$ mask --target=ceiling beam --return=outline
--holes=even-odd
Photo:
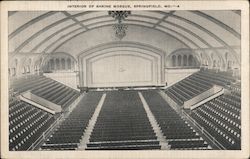
[[[75,23],[73,24],[61,29],[54,33],[49,36],[43,40],[32,49],[31,52],[35,52],[41,45],[42,47],[42,44],[48,41],[55,36],[61,32],[67,29],[76,25],[78,24]],[[142,15],[139,15],[134,14],[130,15],[130,16],[146,18],[154,20],[161,20],[158,18]],[[85,20],[79,21],[80,23],[84,23],[84,22],[96,19],[99,19],[108,17],[108,15],[104,15],[106,16],[101,16],[87,19]],[[184,30],[184,28],[179,26],[179,25],[176,24],[175,27],[177,27],[187,32],[190,34],[195,35],[195,37],[199,37],[196,34],[186,29],[187,30]],[[197,38],[200,40],[206,45],[204,40],[200,38]],[[164,22],[171,23],[171,22],[164,21]],[[57,42],[53,42],[52,44],[56,43]],[[208,45],[207,45],[208,47],[210,46]],[[144,20],[143,22],[145,23]],[[149,24],[151,24],[150,22]],[[78,30],[77,28],[76,30]],[[56,39],[55,41],[57,41]]]
[[[154,24],[153,28],[154,28],[158,25],[163,21],[167,19],[170,15],[174,14],[175,11],[171,11],[167,13],[165,13],[167,14],[156,23]]]
[[[79,33],[78,34],[71,37],[70,37],[59,44],[56,48],[51,51],[52,52],[54,52],[60,47],[68,41],[82,34],[87,32],[88,31],[84,31]],[[189,46],[185,43],[185,42],[178,38],[170,34],[159,29],[155,28],[155,30],[157,30],[163,33],[176,39],[183,44],[186,45],[187,48],[193,48]],[[103,27],[108,26],[114,25],[112,24],[108,24],[106,25],[100,26],[92,28],[91,27],[89,31],[92,30]],[[145,27],[151,29],[152,29],[152,27],[144,26],[145,25],[133,24],[129,24],[128,22],[128,25],[136,26],[140,26]],[[103,23],[103,21],[101,22],[97,22],[94,24],[92,24],[88,25],[88,27],[92,25],[97,25],[95,24]],[[187,37],[187,39],[190,43],[194,43],[189,39]],[[111,21],[104,21],[107,22],[113,22],[113,20],[109,20]],[[199,46],[198,48],[200,48]]]
[[[26,40],[16,48],[14,52],[16,53],[20,51],[21,51],[22,48],[31,41],[38,36],[49,29],[55,26],[60,24],[61,23],[65,22],[67,20],[71,19],[72,17],[76,17],[76,15],[72,15],[69,17],[67,17],[57,21],[45,27],[34,34]],[[88,12],[83,12],[86,14],[90,13],[87,11]],[[78,13],[82,15],[84,14],[82,13]]]
[[[63,11],[62,12],[63,14],[71,19],[76,23],[80,25],[81,27],[87,30],[90,29],[84,25],[80,22],[74,17],[71,17],[71,14],[67,13],[69,12]]]
[[[232,34],[236,37],[236,38],[241,39],[241,35],[236,31],[235,30],[224,23],[218,20],[211,16],[204,13],[200,11],[189,11],[191,12],[202,17],[207,19],[218,25]]]
[[[10,40],[15,36],[28,27],[39,21],[52,15],[56,13],[58,12],[56,12],[50,11],[52,12],[48,12],[37,17],[29,21],[18,28],[9,35],[8,38]]]
[[[171,15],[172,18],[178,19],[187,23],[199,29],[208,34],[212,37],[218,42],[222,45],[224,45],[227,49],[227,50],[231,52],[236,59],[237,62],[240,63],[239,59],[237,55],[237,52],[229,46],[226,42],[216,35],[210,31],[200,25],[189,20],[179,16],[175,15]],[[165,12],[160,11],[156,11],[157,13],[166,14]]]

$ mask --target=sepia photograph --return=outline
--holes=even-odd
[[[137,5],[117,6],[118,9],[108,5],[102,6],[98,9],[79,9],[82,5],[67,5],[67,8],[79,8],[75,9],[32,9],[8,10],[6,22],[7,29],[6,36],[7,48],[5,65],[7,82],[5,96],[6,103],[1,105],[6,111],[6,131],[5,135],[7,143],[6,148],[9,153],[16,152],[66,153],[83,152],[104,152],[108,153],[117,152],[182,152],[240,152],[247,147],[243,143],[242,123],[249,124],[248,116],[243,117],[244,110],[249,111],[248,105],[249,97],[242,102],[244,94],[243,89],[249,89],[249,83],[241,82],[249,80],[248,73],[249,64],[242,63],[244,48],[242,44],[242,17],[243,13],[241,9],[180,9],[178,4],[174,5],[161,4],[157,5]],[[145,8],[137,10],[136,6]],[[245,141],[250,138],[245,135]]]

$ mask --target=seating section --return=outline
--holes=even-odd
[[[193,119],[195,119],[197,123],[198,123],[205,128],[204,129],[208,132],[220,143],[227,149],[240,149],[241,147],[241,111],[241,100],[240,95],[238,91],[239,87],[237,87],[237,89],[232,86],[232,90],[231,94],[226,94],[216,98],[204,104],[196,109],[192,111],[191,115]]]
[[[21,151],[23,150],[27,150],[42,134],[54,121],[54,119],[52,115],[27,103],[20,101],[19,101],[14,97],[10,97],[9,104],[9,149],[10,151],[15,150]]]
[[[87,144],[87,150],[133,150],[160,149],[159,143],[148,119],[137,91],[124,91],[114,91],[108,92],[94,128],[90,138],[90,143]]]
[[[101,92],[90,92],[83,97],[83,98],[75,108],[70,114],[53,133],[42,146],[41,148],[45,150],[73,150],[77,148],[79,144],[86,127],[88,126],[89,121],[92,116],[99,101],[103,93]]]
[[[35,89],[32,90],[32,93],[54,103],[62,106],[62,108],[66,108],[68,106],[74,101],[76,100],[76,99],[80,94],[79,92],[58,82],[54,81],[50,83],[49,84],[48,82],[46,86],[40,86]]]
[[[14,91],[17,92],[21,93],[26,91],[34,89],[39,86],[43,87],[47,85],[48,84],[54,80],[49,79],[44,76],[32,75],[33,76],[28,76],[16,79],[11,82],[12,83],[11,85],[11,89],[12,87]]]
[[[14,81],[11,87],[13,88],[15,92],[17,92],[21,93],[26,91],[31,90],[32,93],[45,99],[54,103],[62,106],[62,108],[65,108],[71,104],[80,94],[79,92],[56,81],[52,79],[42,76],[33,75],[26,78],[22,78]]]
[[[217,72],[210,70],[204,70],[206,71],[201,71],[197,72],[175,84],[166,89],[166,94],[171,98],[179,105],[183,105],[184,102],[196,96],[209,89],[214,85],[226,86],[232,83],[233,82],[235,82],[235,78],[230,74],[225,72]]]
[[[210,148],[206,141],[203,140],[187,122],[178,115],[160,95],[156,90],[148,90],[142,92],[144,97],[156,119],[163,133],[172,149],[210,149]]]

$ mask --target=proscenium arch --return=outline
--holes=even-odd
[[[78,60],[79,74],[80,86],[87,86],[86,79],[86,72],[82,72],[86,69],[88,68],[83,68],[83,65],[87,65],[86,64],[83,59],[88,59],[97,55],[101,55],[107,53],[113,52],[121,50],[131,51],[136,52],[147,55],[148,56],[153,56],[157,57],[160,61],[158,65],[159,68],[159,72],[158,77],[159,75],[158,83],[159,85],[164,84],[164,66],[165,52],[159,49],[149,45],[135,42],[112,42],[110,43],[102,44],[85,50],[80,52],[78,55]],[[85,79],[84,81],[82,80]]]

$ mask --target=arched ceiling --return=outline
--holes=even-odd
[[[208,49],[213,51],[214,53],[218,53],[218,49],[223,49],[237,58],[241,57],[239,52],[241,35],[240,24],[240,13],[236,11],[213,11],[205,10],[203,11],[132,11],[130,15],[125,19],[124,23],[128,24],[127,36],[122,40],[127,41],[138,42],[153,45],[169,54],[173,51],[179,48],[188,48],[196,50],[204,50]],[[109,15],[107,11],[52,11],[48,12],[40,11],[19,11],[17,12],[9,12],[9,53],[13,54],[20,53],[40,53],[67,52],[75,56],[84,50],[99,44],[108,42],[117,41],[111,26],[117,22]]]

